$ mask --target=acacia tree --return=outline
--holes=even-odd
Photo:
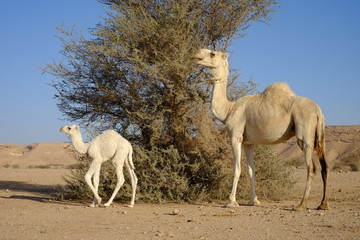
[[[136,145],[137,153],[140,158],[147,161],[147,169],[175,171],[190,189],[188,192],[194,193],[195,185],[202,191],[223,178],[216,160],[231,156],[227,142],[222,129],[213,120],[208,111],[210,87],[205,80],[209,77],[207,72],[192,63],[194,54],[201,46],[223,51],[230,45],[232,40],[243,36],[245,30],[253,21],[266,21],[276,2],[271,0],[99,0],[110,8],[105,19],[91,30],[92,38],[86,39],[75,31],[67,31],[63,28],[59,28],[63,48],[61,52],[64,57],[64,62],[47,64],[43,70],[57,77],[51,85],[57,90],[56,98],[60,110],[68,120],[80,122],[85,125],[101,122],[100,129],[114,128]],[[234,81],[229,81],[238,86],[234,95],[244,94],[255,88],[254,84],[239,85]],[[167,188],[158,190],[166,193],[162,197],[171,199],[188,198],[179,195],[184,189],[179,190],[175,195]],[[142,188],[151,192],[151,178]],[[163,171],[162,175],[154,172],[155,178],[166,175]],[[163,166],[170,162],[169,169]],[[164,183],[175,178],[171,176]],[[169,149],[175,153],[168,154]],[[159,158],[149,162],[151,158]],[[199,179],[195,175],[204,177]],[[172,168],[177,164],[181,166]]]

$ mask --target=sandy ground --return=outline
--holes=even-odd
[[[321,181],[319,175],[314,182],[309,204],[309,210],[298,212],[290,210],[294,205],[298,204],[301,198],[305,181],[305,169],[295,170],[294,175],[298,182],[295,188],[294,195],[290,200],[278,202],[262,201],[262,205],[250,207],[243,205],[233,209],[223,208],[221,203],[185,204],[152,204],[136,203],[135,208],[127,208],[125,203],[114,202],[114,205],[108,208],[100,207],[94,208],[86,207],[91,201],[83,202],[54,201],[49,193],[59,184],[63,184],[61,176],[69,173],[67,169],[22,169],[0,168],[0,239],[159,239],[296,239],[360,239],[360,172],[331,172],[329,190],[331,210],[327,211],[321,211],[315,210],[321,199]],[[247,200],[239,200],[239,204],[244,204]],[[175,209],[179,214],[173,214]]]

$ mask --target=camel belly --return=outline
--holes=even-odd
[[[245,129],[243,136],[243,143],[246,144],[275,144],[283,142],[289,139],[295,135],[295,131],[293,127],[288,125],[285,127],[279,127],[279,125],[274,126],[263,129],[258,127],[248,126],[246,126]]]

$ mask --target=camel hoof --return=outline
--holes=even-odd
[[[307,207],[303,205],[299,205],[295,207],[292,209],[295,211],[302,211],[307,209]]]
[[[93,203],[89,205],[89,207],[93,208],[97,206],[97,205]]]
[[[104,205],[105,207],[109,207],[111,203],[105,203]]]
[[[232,202],[232,201],[228,203],[224,206],[227,208],[232,208],[240,206],[239,205],[236,201]]]
[[[327,203],[323,203],[319,206],[318,206],[317,210],[330,210],[330,208],[328,204]]]
[[[127,205],[127,207],[132,208],[134,207],[134,204],[129,204],[131,205]]]
[[[260,201],[259,201],[256,199],[252,200],[250,200],[247,205],[250,206],[257,206],[261,204]]]

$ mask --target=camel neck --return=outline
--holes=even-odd
[[[72,144],[76,151],[77,151],[82,154],[88,153],[87,152],[88,148],[88,144],[83,142],[81,134],[71,135]]]
[[[226,94],[228,74],[228,67],[226,63],[226,66],[217,68],[212,70],[213,77],[214,79],[212,96],[211,107],[212,111],[216,118],[223,122],[224,122],[228,115],[230,111],[232,104],[227,98],[227,94]]]

